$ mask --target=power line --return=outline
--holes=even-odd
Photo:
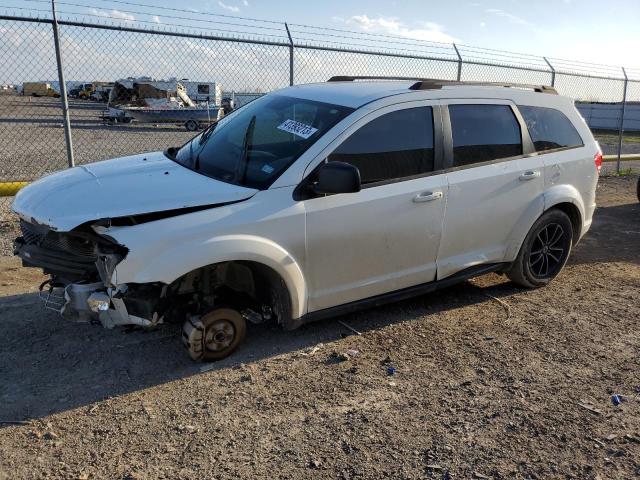
[[[416,53],[426,53],[445,56],[442,52],[429,52],[433,49],[451,51],[452,43],[413,39],[406,36],[369,32],[360,32],[330,27],[322,27],[304,24],[290,23],[289,25],[311,30],[292,30],[293,34],[306,35],[294,39],[318,44],[351,45],[373,49],[378,48]],[[99,15],[88,13],[60,11],[61,14],[86,16],[122,22],[136,22],[150,24],[157,26],[175,27],[200,30],[208,30],[227,33],[231,38],[236,34],[257,36],[261,35],[288,40],[282,31],[282,22],[208,12],[193,12],[199,16],[218,17],[257,23],[266,23],[279,26],[281,28],[247,24],[163,14],[158,11],[186,13],[184,9],[180,9],[124,0],[98,0],[104,3],[119,4],[154,9],[150,12],[118,9],[123,13],[158,17],[252,29],[282,32],[282,34],[243,31],[231,32],[227,29],[208,27],[207,28],[181,24],[161,22],[161,23],[135,19],[130,20],[116,17],[107,13]],[[514,64],[534,61],[539,66],[546,68],[546,64],[540,56],[504,50],[473,46],[459,43],[457,45],[470,60],[479,59],[500,62],[504,61],[494,57],[501,57],[509,60]],[[619,66],[549,57],[555,67],[562,69],[570,68],[576,71],[594,71],[610,73],[619,73]],[[308,38],[308,36],[340,38],[372,42],[372,44],[338,42],[316,38]],[[392,39],[391,44],[423,48],[424,50],[382,46],[374,43],[384,41],[376,39]],[[95,9],[95,5],[58,1],[58,4],[81,8]],[[49,10],[15,7],[6,8],[32,12],[42,12],[50,14]],[[27,2],[49,4],[49,0],[21,0]],[[341,35],[331,34],[326,31],[341,33]],[[628,69],[634,73],[636,69]],[[372,37],[371,40],[362,37]]]
[[[142,23],[154,25],[158,27],[162,26],[167,27],[177,27],[189,29],[194,29],[208,31],[216,31],[226,33],[228,38],[232,41],[234,39],[233,35],[238,34],[252,35],[256,36],[255,32],[238,31],[231,33],[227,30],[208,27],[208,28],[189,25],[170,23],[159,24],[153,21],[137,20],[129,20],[107,15],[99,15],[87,13],[83,13],[55,10],[60,14],[75,16],[89,17],[112,20],[117,22],[126,23]],[[31,12],[35,11],[39,12],[52,13],[48,10],[31,8],[15,7],[8,7],[11,9],[27,11]],[[266,36],[276,38],[286,38],[285,36],[281,36],[270,34],[266,34]]]
[[[273,30],[282,31],[282,23],[280,28],[262,26],[260,25],[250,25],[244,24],[202,19],[172,15],[170,18],[175,19],[192,21],[197,22],[219,24],[233,26],[237,26],[249,28],[253,28],[267,30]],[[154,11],[153,13],[120,9],[119,12],[137,15],[158,16]],[[57,4],[62,5],[79,7],[84,8],[92,8],[96,10],[94,6],[61,1],[58,1]],[[162,15],[162,16],[166,18],[168,16]],[[135,18],[131,21],[137,21]],[[30,2],[34,0],[26,0]]]
[[[180,9],[155,5],[143,4],[144,3],[129,2],[125,0],[99,0],[103,2],[122,4],[141,7],[154,8],[161,10],[172,11],[184,13],[184,9]],[[202,15],[237,19],[246,20],[257,22],[269,23],[281,25],[285,22],[272,21],[268,20],[256,19],[248,17],[228,15],[224,14],[217,14],[209,12],[193,12]]]
[[[326,36],[335,38],[339,38],[361,40],[375,42],[382,42],[382,40],[369,40],[365,38],[343,35],[339,35],[324,33],[317,33],[305,31],[297,30],[291,30],[291,33],[298,33],[304,35],[322,36]],[[443,44],[443,46],[437,45],[430,45],[425,42],[424,43],[412,42],[408,42],[394,41],[389,43],[401,45],[421,46],[436,49],[447,50],[452,51],[453,48],[451,44]]]

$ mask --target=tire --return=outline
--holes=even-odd
[[[538,288],[546,285],[557,276],[565,265],[571,251],[573,232],[572,224],[567,214],[557,209],[553,209],[544,213],[532,226],[523,243],[517,257],[506,273],[510,281],[527,288]]]
[[[192,317],[184,323],[182,337],[183,343],[187,349],[191,358],[196,361],[212,361],[224,358],[234,352],[244,339],[246,334],[246,321],[238,311],[234,309],[221,307],[215,309],[201,317]]]
[[[640,177],[638,178],[637,187],[637,196],[639,203],[640,201]]]
[[[187,131],[197,131],[199,128],[199,124],[197,121],[193,120],[187,120],[185,123],[185,127]]]

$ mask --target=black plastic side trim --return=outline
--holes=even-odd
[[[289,330],[297,328],[301,325],[341,315],[352,313],[363,309],[381,306],[386,304],[403,300],[435,291],[461,282],[465,280],[501,269],[506,264],[500,263],[494,263],[470,267],[453,275],[443,279],[414,286],[337,306],[308,313],[300,318],[292,320],[285,328]]]
[[[520,129],[521,133],[521,137],[522,151],[524,156],[530,156],[535,154],[536,152],[534,145],[532,141],[525,121],[516,104],[512,104],[511,107],[512,111],[518,122]]]

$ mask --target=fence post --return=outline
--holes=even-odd
[[[549,67],[551,71],[551,86],[553,87],[555,86],[555,82],[556,72],[554,67],[553,66],[546,57],[542,57],[545,61]]]
[[[458,58],[457,79],[457,81],[461,81],[461,75],[462,61],[463,61],[458,49],[455,43],[452,43],[454,49]]]
[[[628,78],[624,67],[621,66],[624,77],[623,98],[622,102],[622,106],[619,124],[619,131],[618,146],[616,166],[616,171],[619,175],[620,171],[621,153],[622,141],[624,129],[624,119],[626,103],[628,80]]]
[[[294,45],[290,31],[287,22],[284,23],[289,40],[289,57],[290,63],[289,68],[290,86],[294,85]]]
[[[57,20],[56,18],[55,5],[55,0],[51,0],[52,6],[52,16],[53,20],[52,24],[56,57],[58,74],[58,78],[60,86],[60,94],[63,117],[68,164],[69,168],[74,167],[75,164],[71,132],[69,113],[68,101],[62,61]]]

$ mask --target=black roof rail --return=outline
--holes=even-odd
[[[440,89],[445,86],[482,86],[529,89],[539,93],[544,93],[557,95],[558,93],[554,87],[544,85],[501,82],[458,81],[456,81],[426,78],[406,77],[380,76],[333,76],[327,82],[343,82],[361,80],[394,80],[417,81],[408,88],[411,90],[429,90]]]

